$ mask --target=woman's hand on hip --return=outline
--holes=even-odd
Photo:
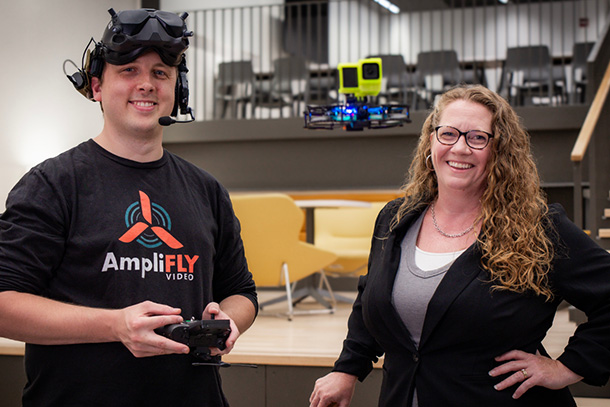
[[[496,362],[506,362],[489,371],[490,376],[494,377],[507,374],[514,373],[493,387],[499,391],[521,383],[513,394],[513,398],[517,399],[534,386],[541,386],[550,389],[560,389],[583,379],[578,375],[569,369],[559,361],[541,355],[537,352],[536,354],[527,353],[519,350],[513,350],[495,358]]]

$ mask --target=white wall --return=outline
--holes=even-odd
[[[107,9],[113,6],[116,10],[138,8],[140,0],[20,0],[2,2],[3,19],[0,25],[0,52],[2,63],[0,108],[2,124],[0,132],[0,213],[4,210],[6,196],[18,179],[32,166],[98,134],[102,127],[102,117],[98,104],[88,101],[75,90],[63,73],[62,66],[65,59],[71,59],[80,66],[82,53],[91,36],[98,40],[110,18]],[[75,70],[71,65],[68,70],[71,75]]]

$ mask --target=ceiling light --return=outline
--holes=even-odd
[[[387,0],[373,0],[377,3],[391,12],[395,14],[398,14],[400,11],[399,7]]]

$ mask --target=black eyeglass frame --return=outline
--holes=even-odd
[[[436,136],[437,141],[442,144],[450,146],[451,145],[455,145],[458,141],[461,136],[464,136],[465,141],[468,146],[473,149],[480,150],[485,149],[489,144],[492,138],[494,138],[494,134],[481,130],[471,130],[463,132],[456,128],[452,126],[445,125],[441,125],[434,128]],[[488,137],[487,141],[485,145],[481,147],[477,147],[473,146],[469,143],[467,135],[472,132],[477,132],[486,134]],[[458,137],[456,139],[453,143],[449,143],[441,141],[439,137],[438,130],[443,127],[447,127],[454,130],[458,133]]]

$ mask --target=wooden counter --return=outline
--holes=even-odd
[[[25,344],[22,342],[12,340],[0,337],[0,355],[19,356],[23,356],[25,349]]]

